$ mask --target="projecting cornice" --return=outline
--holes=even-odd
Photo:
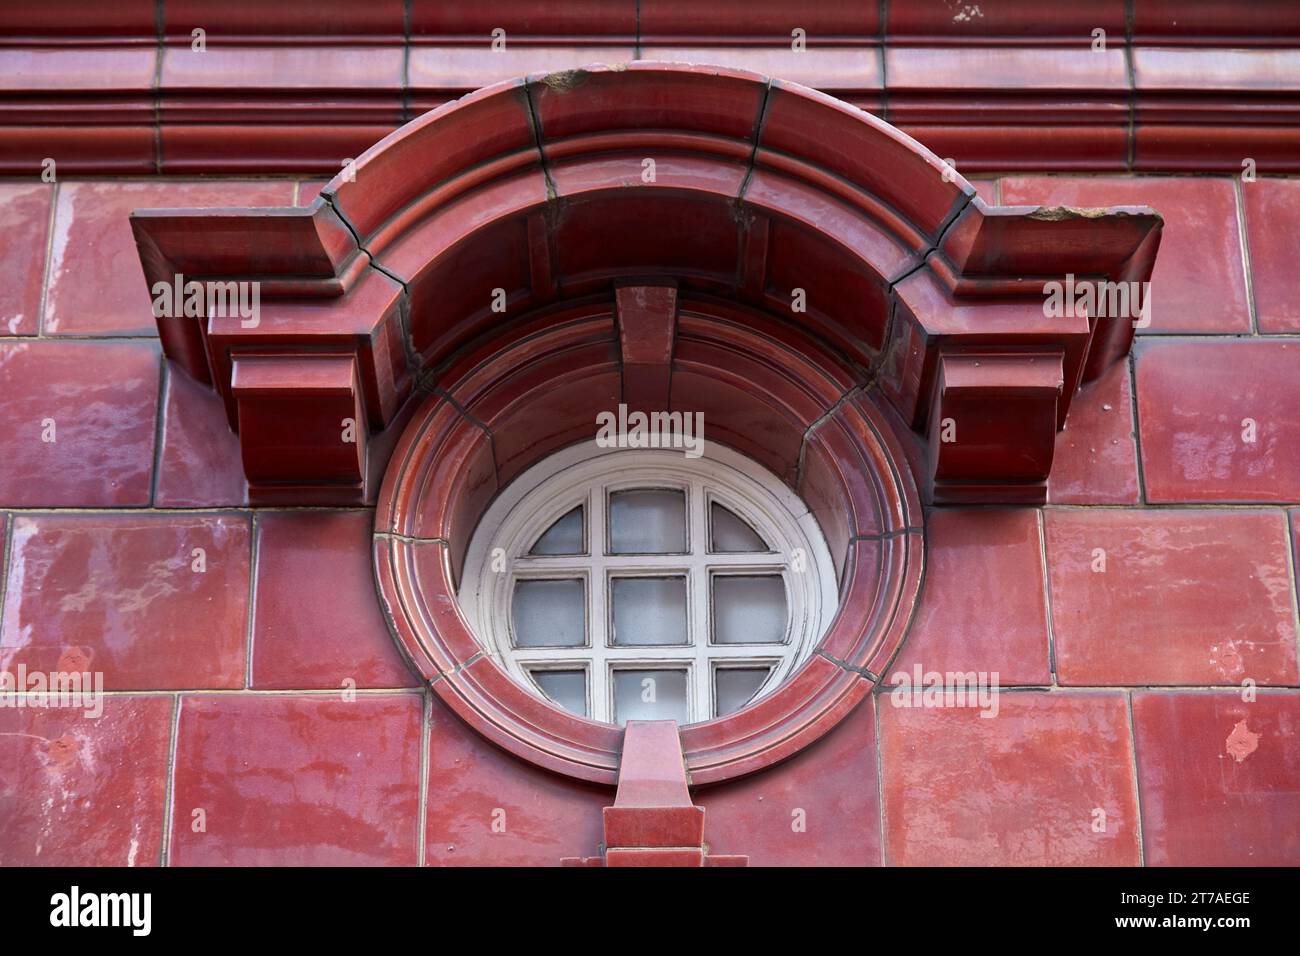
[[[1144,206],[1099,210],[987,207],[958,173],[914,140],[882,121],[814,90],[740,71],[638,62],[625,68],[599,66],[501,83],[431,112],[380,141],[326,187],[311,208],[292,210],[136,211],[133,224],[149,284],[186,279],[260,283],[262,309],[255,325],[233,315],[158,320],[164,348],[192,377],[213,384],[226,398],[234,427],[256,418],[257,399],[272,394],[270,356],[279,356],[287,378],[275,401],[287,400],[313,354],[343,354],[355,364],[330,372],[335,395],[343,396],[354,374],[357,393],[338,402],[376,430],[386,426],[419,377],[437,373],[508,321],[586,297],[610,297],[621,280],[667,280],[793,321],[831,346],[865,387],[881,389],[912,428],[929,435],[945,420],[943,355],[983,351],[1004,357],[968,369],[962,394],[1019,395],[1021,367],[1032,366],[1033,409],[1020,400],[1011,416],[1042,415],[1049,436],[1063,423],[1074,389],[1129,349],[1132,319],[1082,314],[1051,315],[1044,307],[1044,286],[1067,277],[1139,284],[1150,277],[1162,221]],[[995,475],[999,500],[1040,498],[1051,456],[1050,447],[1010,453],[1020,471]],[[942,497],[987,499],[985,480],[950,463]],[[302,473],[290,486],[311,485],[311,456],[292,446]],[[249,474],[254,489],[288,481],[278,465],[274,482]],[[1042,368],[1054,368],[1058,386],[1043,392]],[[259,390],[242,391],[256,356]],[[1025,431],[1014,424],[1000,441],[1016,443]],[[245,466],[273,450],[251,454],[245,438]],[[934,447],[936,461],[950,455],[946,444]]]
[[[107,5],[75,2],[14,6],[0,18],[0,173],[36,174],[47,156],[72,173],[333,172],[382,136],[426,111],[508,77],[638,59],[722,65],[786,77],[872,112],[925,143],[967,173],[992,170],[1239,171],[1249,158],[1261,173],[1300,172],[1300,5],[1285,3],[1249,4],[1215,0],[1104,0],[1088,4],[1045,4],[1031,0],[978,4],[905,0],[793,4],[780,0],[713,3],[707,14],[689,0],[632,0],[539,7],[531,0],[474,5],[412,0],[314,4],[310,16],[294,5],[137,0]]]

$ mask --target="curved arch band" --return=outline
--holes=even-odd
[[[844,358],[856,381],[879,392],[919,436],[927,497],[936,501],[1039,501],[1045,493],[1055,431],[1064,423],[1073,391],[1127,351],[1133,334],[1131,318],[1046,314],[1043,287],[1070,274],[1081,281],[1143,282],[1151,276],[1161,219],[1146,207],[1087,210],[987,206],[961,176],[918,143],[876,118],[807,88],[729,69],[638,62],[622,67],[596,67],[496,84],[439,108],[386,137],[333,180],[307,209],[137,211],[132,223],[149,283],[176,278],[260,282],[262,308],[255,324],[234,315],[158,319],[165,351],[191,375],[222,392],[255,501],[350,502],[367,494],[366,439],[389,424],[415,388],[501,326],[502,316],[517,317],[589,295],[609,294],[618,279],[672,280],[688,291],[718,295],[790,318]],[[337,422],[348,417],[365,424],[355,446],[339,447]],[[958,423],[956,443],[940,441],[940,422]]]

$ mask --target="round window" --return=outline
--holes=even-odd
[[[836,611],[836,578],[828,547],[808,508],[778,479],[747,458],[716,446],[705,457],[689,458],[680,451],[609,449],[586,443],[552,455],[516,479],[488,509],[471,540],[458,597],[464,614],[487,652],[528,689],[577,715],[620,725],[631,719],[673,719],[685,725],[731,714],[779,685],[813,650]]]

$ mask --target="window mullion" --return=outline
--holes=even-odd
[[[613,717],[610,701],[607,651],[609,640],[608,628],[609,614],[607,599],[608,595],[607,566],[605,555],[607,535],[606,499],[604,483],[598,483],[589,491],[588,550],[590,555],[589,602],[589,614],[591,664],[589,673],[591,709],[593,719],[612,723]]]
[[[689,508],[690,580],[688,595],[691,631],[694,642],[694,665],[691,672],[694,705],[691,715],[693,721],[708,720],[713,714],[712,685],[709,661],[709,596],[708,563],[709,535],[704,484],[698,480],[691,483]]]

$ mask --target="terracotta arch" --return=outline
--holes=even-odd
[[[923,444],[922,489],[934,501],[1042,501],[1056,430],[1063,425],[1073,391],[1129,349],[1131,320],[1043,314],[1043,284],[1071,274],[1079,280],[1142,281],[1150,278],[1161,220],[1146,207],[1087,210],[987,206],[957,172],[890,125],[813,90],[739,71],[638,61],[624,67],[595,67],[497,84],[434,111],[389,135],[336,177],[308,209],[144,210],[132,216],[147,281],[258,281],[262,308],[256,326],[235,315],[158,319],[167,356],[224,396],[255,501],[352,502],[367,496],[366,438],[390,425],[413,391],[510,321],[588,296],[611,296],[616,281],[673,282],[685,292],[723,297],[745,305],[744,314],[778,314],[839,356],[857,386],[886,402]],[[360,442],[340,443],[338,421],[362,422]],[[959,440],[940,443],[937,422],[955,421]]]

